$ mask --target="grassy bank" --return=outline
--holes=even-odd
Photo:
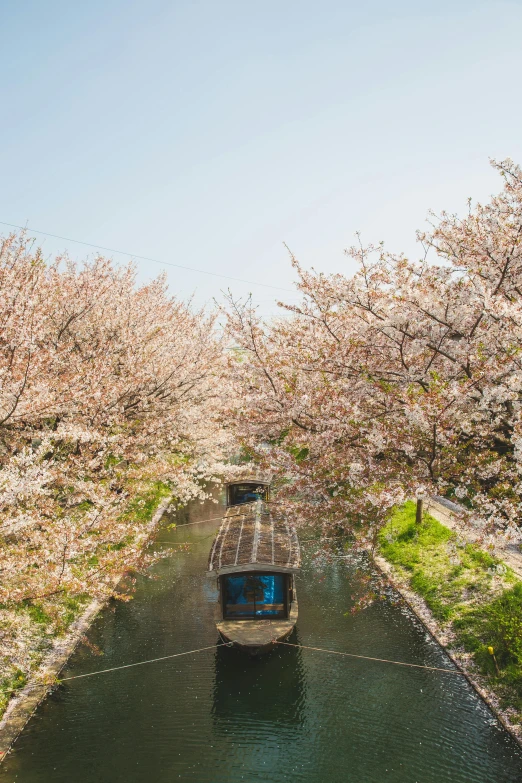
[[[65,637],[74,621],[83,614],[92,599],[90,594],[72,595],[64,590],[44,601],[25,601],[15,605],[6,606],[0,605],[0,639],[2,643],[0,661],[0,719],[15,692],[23,688],[32,674],[37,671],[56,640]],[[164,482],[156,481],[142,484],[139,493],[134,496],[124,513],[126,519],[145,529],[159,506],[165,499],[172,496],[172,488]],[[124,541],[116,546],[120,550],[127,545]]]
[[[517,580],[511,570],[490,554],[460,539],[457,534],[426,514],[421,525],[415,523],[415,503],[408,502],[396,510],[391,520],[381,533],[379,543],[380,553],[408,583],[411,589],[422,597],[441,626],[453,636],[454,644],[471,655],[476,667],[486,679],[488,688],[498,695],[503,707],[513,711],[513,722],[522,722],[522,582]]]

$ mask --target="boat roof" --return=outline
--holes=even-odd
[[[278,511],[275,504],[259,500],[254,502],[231,507],[227,509],[221,526],[212,545],[208,565],[208,575],[232,574],[237,572],[260,571],[292,573],[300,568],[301,561],[300,548],[295,527],[289,523],[285,515]]]
[[[255,483],[261,485],[269,485],[272,480],[272,475],[267,473],[264,474],[260,472],[251,472],[249,473],[245,472],[245,474],[225,482],[225,486],[229,486],[237,484],[250,483]]]

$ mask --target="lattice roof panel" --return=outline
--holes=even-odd
[[[212,545],[208,565],[209,573],[227,573],[261,569],[292,572],[300,568],[301,559],[299,543],[294,526],[290,524],[284,515],[278,512],[275,504],[258,501],[228,508],[219,531]]]

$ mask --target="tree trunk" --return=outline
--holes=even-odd
[[[417,499],[416,512],[416,524],[418,525],[422,524],[423,512],[423,501],[422,497]]]

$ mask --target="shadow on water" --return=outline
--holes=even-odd
[[[302,725],[305,717],[305,681],[301,650],[297,648],[280,648],[267,655],[251,657],[234,648],[223,647],[216,649],[212,714],[215,733],[220,734],[225,726],[227,733],[231,724],[243,730],[260,723],[265,727],[272,724],[275,732],[283,724],[288,727]],[[299,643],[298,633],[294,631],[289,641],[295,644]]]

